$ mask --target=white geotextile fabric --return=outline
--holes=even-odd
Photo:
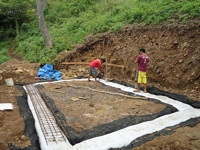
[[[154,132],[159,131],[165,128],[174,126],[181,123],[186,121],[192,118],[200,117],[200,111],[199,109],[195,109],[189,105],[180,102],[172,99],[165,96],[154,95],[149,93],[145,93],[141,91],[140,93],[135,93],[138,95],[154,99],[173,106],[178,109],[178,111],[174,113],[163,116],[150,121],[143,122],[135,125],[133,125],[109,134],[101,136],[86,140],[77,144],[73,146],[68,143],[69,142],[60,144],[52,143],[52,145],[47,145],[42,142],[45,142],[44,137],[45,136],[41,135],[41,130],[37,128],[39,128],[39,124],[36,120],[36,129],[39,133],[38,135],[40,139],[41,149],[45,150],[48,149],[61,150],[59,149],[66,150],[106,150],[112,148],[121,148],[121,147],[129,145],[135,139],[145,135],[150,134]],[[124,86],[116,83],[108,82],[104,80],[99,80],[104,84],[113,87],[119,88],[123,91],[129,92],[133,92],[134,88]],[[73,81],[87,81],[87,79],[73,79],[69,80],[63,80],[59,81],[51,82],[36,83],[35,85],[40,84],[44,84],[60,82]]]
[[[35,126],[37,133],[37,134],[39,138],[40,146],[41,150],[66,150],[64,149],[69,150],[73,150],[72,147],[68,141],[64,142],[63,141],[59,142],[49,142],[47,145],[45,138],[44,133],[43,135],[42,129],[40,125],[39,120],[36,114],[33,104],[29,95],[28,96],[28,104],[33,116],[35,120]],[[27,92],[27,90],[24,85],[24,88]]]

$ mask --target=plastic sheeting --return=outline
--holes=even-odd
[[[49,80],[55,80],[53,79],[57,80],[60,80],[64,77],[62,77],[62,73],[57,70],[54,70],[54,68],[52,64],[46,64],[38,70],[38,75],[37,73],[38,77],[42,78],[40,79]]]

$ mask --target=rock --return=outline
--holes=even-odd
[[[79,97],[79,99],[87,100],[89,98],[85,97]]]
[[[166,63],[163,61],[161,61],[157,63],[158,66],[162,66]]]
[[[90,107],[94,107],[94,103],[90,103],[89,105]]]
[[[195,72],[192,72],[191,76],[194,76],[195,74]]]
[[[179,63],[182,63],[184,61],[181,59],[180,58]]]
[[[158,73],[160,73],[160,70],[158,69],[155,71]]]
[[[38,74],[37,73],[31,70],[24,70],[28,73],[29,73],[30,76],[34,76]]]
[[[18,68],[15,72],[18,74],[23,73],[23,70],[20,68]]]
[[[196,65],[200,63],[200,58],[196,57],[192,57],[192,62],[195,66]]]
[[[181,145],[180,144],[180,143],[176,141],[175,144],[177,146]]]
[[[22,135],[20,139],[23,141],[25,141],[29,139],[24,135]]]
[[[80,99],[76,97],[71,97],[71,100],[74,101],[79,101]]]
[[[174,41],[173,45],[178,45],[179,44],[178,41]]]
[[[79,68],[78,71],[81,72],[82,72],[82,68]]]
[[[183,45],[183,48],[188,48],[189,46],[189,45],[186,41]]]
[[[4,81],[3,80],[3,78],[0,74],[0,82]]]

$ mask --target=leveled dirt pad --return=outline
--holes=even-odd
[[[41,93],[46,100],[48,104],[60,123],[60,125],[65,130],[67,135],[69,139],[72,144],[100,135],[103,135],[140,122],[150,120],[158,116],[159,113],[161,115],[175,111],[173,107],[162,104],[144,97],[137,96],[132,93],[124,92],[119,89],[107,86],[99,82],[77,81],[60,82],[45,84],[42,86],[37,86],[40,90]]]
[[[44,89],[45,93],[54,100],[55,104],[65,117],[67,124],[76,130],[80,131],[92,128],[102,124],[108,123],[121,118],[131,115],[144,115],[156,113],[162,111],[165,107],[164,105],[148,101],[141,97],[130,96],[126,94],[122,93],[122,91],[111,87],[106,86],[100,83],[83,81],[84,82],[68,82],[53,84],[47,84]]]

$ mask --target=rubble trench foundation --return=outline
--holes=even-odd
[[[90,87],[83,85],[79,84],[80,80],[76,80],[76,85],[72,85],[72,81],[57,82],[45,84],[39,84],[35,85],[51,110],[58,123],[62,130],[65,134],[71,145],[77,147],[80,142],[80,146],[85,141],[98,137],[112,133],[127,127],[154,120],[160,117],[182,111],[183,108],[177,108],[172,105],[159,101],[155,98],[144,99],[144,93],[137,95],[130,91],[132,85],[125,85],[125,86],[118,84],[118,89],[109,89],[107,85],[105,85],[109,82],[97,83],[104,88],[100,89],[97,89],[96,82],[90,82]],[[109,107],[102,107],[101,103],[98,104],[95,100],[103,102],[103,97],[109,97],[110,98],[111,99],[115,98],[114,102],[117,103],[121,101],[129,101],[128,105],[131,105],[130,101],[142,101],[142,103],[132,103],[132,105],[142,108],[146,104],[143,102],[152,103],[156,106],[162,107],[160,110],[153,111],[153,106],[151,111],[145,113],[133,107],[130,108],[137,111],[127,112],[120,112],[121,116],[113,115],[114,118],[108,118],[105,120],[99,122],[95,122],[95,117],[99,118],[104,116],[95,116],[94,112],[86,113],[85,118],[87,121],[87,118],[93,118],[93,120],[90,119],[89,125],[93,122],[97,123],[87,128],[79,127],[76,125],[82,123],[88,125],[81,118],[77,118],[77,116],[84,116],[83,111],[79,111],[76,115],[71,114],[71,117],[67,116],[63,110],[73,108],[80,108],[78,109],[84,108],[84,103],[86,103],[87,107],[98,111],[104,115],[109,115],[109,109],[113,109],[112,107],[113,100],[110,101],[106,98]],[[127,144],[121,146],[125,148],[128,148],[140,145],[144,142],[157,136],[162,132],[166,134],[170,134],[172,132],[177,128],[184,124],[193,124],[197,123],[199,119],[189,119],[170,127],[174,130],[166,130],[166,128],[157,131],[150,134],[145,135],[137,137],[137,140],[133,140]],[[159,89],[151,88],[149,90],[158,95],[167,95],[175,98],[182,97],[178,101],[183,101],[189,103],[198,107],[199,105],[194,100],[190,100],[186,97],[161,91]],[[119,95],[115,95],[112,97],[109,96],[109,92],[127,95],[126,97]],[[129,97],[137,97],[142,99],[132,99]],[[99,100],[96,96],[99,95],[103,94]],[[60,105],[58,102],[64,99],[64,101]],[[106,89],[107,91],[103,93],[99,92]],[[92,96],[88,98],[87,95],[91,94]],[[83,80],[84,84],[89,84]],[[75,95],[70,95],[69,93],[74,93]],[[52,88],[50,90],[49,86],[50,84]],[[68,92],[68,97],[66,97],[66,93]],[[74,110],[69,110],[68,113],[71,111],[76,111]],[[91,91],[95,89],[96,87],[96,91]],[[115,109],[117,105],[113,106]],[[124,88],[126,86],[128,90]],[[90,103],[86,102],[90,100]],[[97,109],[93,109],[97,106]],[[86,92],[88,90],[89,94]],[[56,98],[52,96],[53,94]],[[76,105],[81,105],[78,107]],[[125,90],[125,92],[121,91]],[[116,108],[120,109],[120,107]],[[124,103],[120,104],[123,105]]]

